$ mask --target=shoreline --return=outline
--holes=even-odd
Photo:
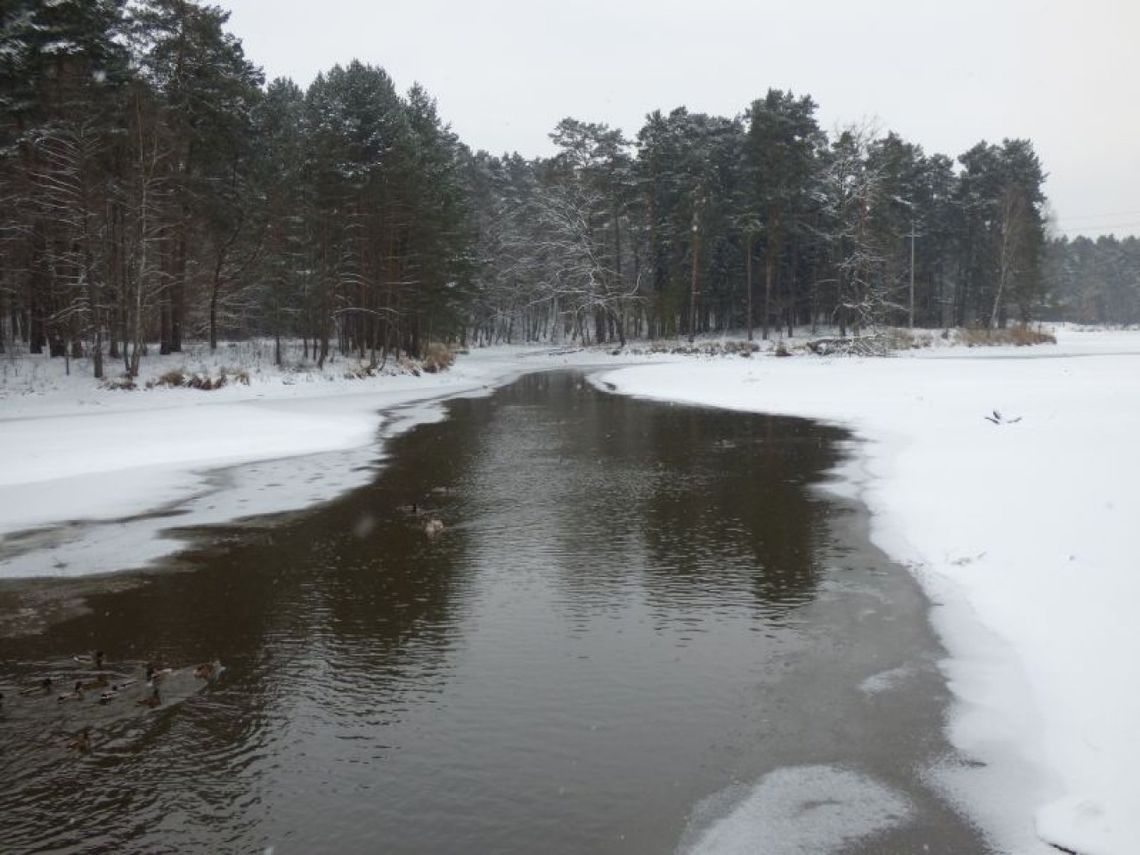
[[[1140,595],[1140,583],[1129,568],[1128,520],[1140,505],[1129,486],[1140,474],[1140,456],[1131,451],[1140,416],[1129,390],[1140,391],[1135,354],[1140,337],[1136,332],[1067,334],[1058,346],[1020,353],[996,350],[908,355],[895,359],[789,360],[638,368],[599,373],[593,383],[604,391],[683,403],[809,418],[845,428],[859,440],[855,473],[857,490],[872,513],[874,544],[913,572],[933,603],[930,617],[950,657],[942,666],[956,701],[947,729],[954,747],[984,764],[942,782],[961,795],[1003,851],[1048,853],[1060,847],[1092,855],[1140,850],[1140,825],[1134,817],[1131,772],[1140,757],[1130,726],[1140,698],[1127,677],[1140,635],[1117,604]],[[983,418],[996,408],[1004,414],[997,424]]]
[[[1127,810],[1135,790],[1129,771],[1140,759],[1128,725],[1140,712],[1140,694],[1130,686],[1130,655],[1140,637],[1118,605],[1140,595],[1140,584],[1128,568],[1127,523],[1140,509],[1128,485],[1140,475],[1140,456],[1131,450],[1140,419],[1128,390],[1140,391],[1136,367],[1140,332],[1068,333],[1059,346],[1036,349],[943,350],[891,359],[741,359],[676,357],[502,348],[475,357],[494,372],[466,369],[469,385],[433,393],[422,383],[404,402],[437,412],[451,395],[482,394],[528,371],[587,366],[590,381],[604,391],[707,406],[796,416],[841,426],[855,437],[849,466],[835,473],[839,490],[848,489],[871,513],[873,544],[912,572],[931,602],[930,619],[950,656],[941,666],[956,702],[946,729],[953,745],[980,765],[940,782],[969,802],[974,815],[1006,851],[1050,852],[1058,846],[1085,854],[1130,852],[1140,847],[1140,825]],[[371,438],[354,450],[280,458],[277,472],[266,462],[237,464],[242,469],[261,468],[261,482],[304,476],[297,462],[307,458],[368,479],[383,456],[383,431],[374,422],[398,403],[370,408]],[[377,403],[374,391],[266,401],[270,410],[324,406],[337,398]],[[218,510],[214,523],[277,512],[254,503]],[[325,500],[297,495],[294,510]],[[998,408],[1009,421],[984,420]],[[170,528],[170,517],[159,517],[155,529]],[[352,488],[340,481],[327,498]],[[0,431],[17,421],[0,419]]]
[[[583,365],[613,366],[635,362],[629,355],[607,358],[596,352],[551,353],[549,348],[486,348],[445,373],[419,376],[397,375],[295,389],[261,385],[227,390],[224,398],[206,397],[221,393],[181,390],[102,393],[103,411],[60,412],[60,401],[48,399],[43,416],[28,407],[0,419],[0,488],[20,498],[0,512],[0,580],[73,577],[142,569],[181,548],[176,529],[226,524],[253,517],[298,511],[324,503],[366,482],[384,460],[386,439],[418,424],[442,418],[442,403],[450,398],[486,394],[528,371]]]

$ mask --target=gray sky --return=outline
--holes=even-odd
[[[1140,0],[784,0],[777,2],[733,0],[589,0],[549,3],[538,0],[378,0],[213,0],[232,11],[231,28],[269,77],[291,76],[303,87],[321,70],[355,58],[385,67],[402,90],[419,80],[437,100],[443,117],[470,147],[535,156],[552,152],[547,134],[562,116],[608,123],[634,136],[648,111],[684,105],[691,110],[732,116],[772,86],[814,96],[824,128],[870,119],[931,151],[957,156],[982,138],[1030,137],[1050,177],[1046,186],[1060,229],[1070,234],[1140,233]]]

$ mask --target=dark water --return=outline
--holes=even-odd
[[[34,636],[2,639],[5,707],[0,716],[0,852],[17,852],[534,853],[717,851],[978,852],[985,846],[928,788],[926,770],[948,752],[939,735],[945,692],[933,664],[939,652],[926,627],[923,600],[907,575],[869,548],[861,512],[810,487],[839,459],[839,433],[798,421],[666,406],[600,394],[572,373],[531,375],[489,398],[449,403],[450,418],[392,440],[389,463],[375,483],[331,505],[274,525],[211,531],[171,570],[90,594],[90,611]],[[14,689],[49,673],[68,681],[82,668],[69,657],[97,646],[123,675],[152,659],[175,667],[218,658],[227,670],[211,685],[177,673],[160,708],[151,710],[121,698],[107,705],[12,697]],[[748,806],[769,791],[806,794],[774,819],[767,801],[752,818]],[[91,752],[67,752],[68,734],[91,725]],[[447,529],[434,540],[423,533],[424,520],[438,517]]]

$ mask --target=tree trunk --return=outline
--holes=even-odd
[[[754,338],[753,325],[753,261],[752,257],[753,251],[753,237],[750,232],[746,237],[746,313],[747,341],[752,342]]]
[[[796,318],[797,281],[796,277],[797,273],[798,261],[797,241],[793,238],[791,246],[791,268],[788,283],[787,332],[789,338],[794,337],[794,330]]]
[[[688,340],[690,344],[694,342],[696,333],[697,317],[698,275],[699,265],[700,233],[696,215],[694,215],[692,259],[689,324],[689,333]]]
[[[772,257],[771,246],[769,246],[769,251],[766,258],[765,281],[765,291],[762,326],[762,340],[768,340],[769,336],[770,308],[772,286],[774,271],[774,262]]]
[[[93,367],[93,374],[95,379],[103,379],[104,375],[104,367],[102,349],[102,339],[101,330],[97,323],[96,327],[92,351]]]

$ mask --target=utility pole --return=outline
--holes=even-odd
[[[916,228],[916,216],[914,203],[898,196],[892,196],[894,200],[908,207],[911,214],[911,229],[909,234],[910,242],[910,266],[909,289],[909,313],[908,321],[910,330],[914,328],[915,322],[915,250]]]
[[[688,340],[691,345],[695,339],[697,315],[698,278],[698,265],[700,242],[700,227],[699,220],[700,210],[704,198],[698,195],[694,205],[692,227],[692,259],[689,334]]]
[[[746,233],[746,288],[747,338],[749,342],[753,342],[753,306],[752,283],[752,268],[753,234],[749,229]]]
[[[911,207],[911,226],[910,238],[911,242],[910,263],[909,304],[909,328],[913,330],[915,323],[915,249],[916,225],[913,204]]]

